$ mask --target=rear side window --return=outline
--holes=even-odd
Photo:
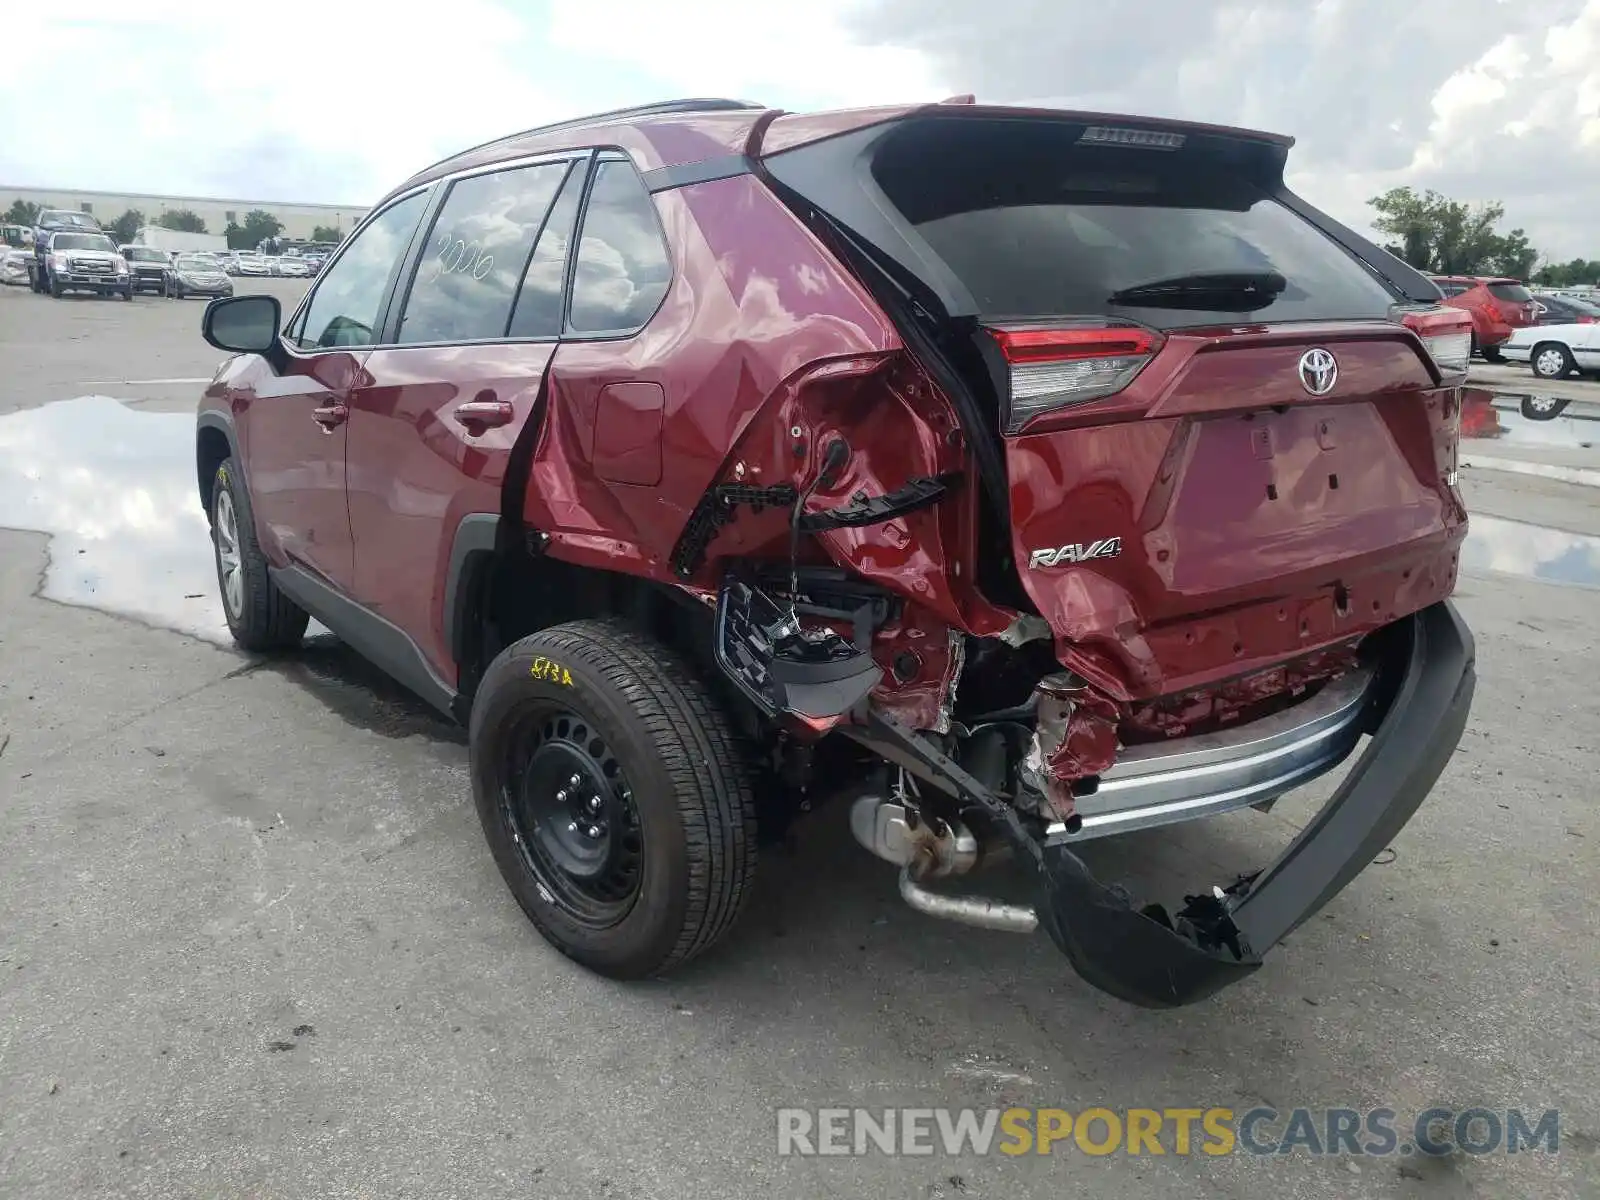
[[[616,333],[632,331],[644,325],[659,307],[671,281],[671,267],[661,226],[647,189],[629,161],[605,161],[598,165],[584,215],[574,273],[568,328],[575,333]]]
[[[561,334],[566,264],[580,205],[586,172],[579,167],[570,173],[545,223],[528,264],[510,321],[509,336],[517,338],[555,337]]]
[[[1497,299],[1513,303],[1525,303],[1533,299],[1532,294],[1527,287],[1518,283],[1491,283],[1487,285],[1490,293]]]
[[[465,341],[504,338],[519,285],[546,218],[571,165],[559,161],[469,177],[454,183],[435,221],[403,309],[397,339],[400,343]]]
[[[1219,159],[1140,148],[1078,145],[1079,126],[1042,122],[949,122],[941,129],[888,140],[876,157],[873,176],[888,198],[970,293],[985,318],[1120,317],[1163,328],[1257,321],[1292,321],[1385,316],[1395,298],[1355,259],[1319,230],[1268,195],[1247,176]],[[1112,299],[1125,289],[1204,276],[1263,275],[1280,275],[1287,284],[1275,294],[1228,298],[1178,283],[1158,304],[1146,296]]]
[[[1460,283],[1450,282],[1439,282],[1438,285],[1445,297],[1451,297],[1460,295],[1467,290],[1466,285]]]

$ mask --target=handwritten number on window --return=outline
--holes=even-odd
[[[438,240],[435,251],[435,272],[432,279],[437,280],[445,274],[468,274],[475,280],[481,281],[493,270],[494,259],[478,241],[467,242],[453,237],[449,231],[444,231]]]

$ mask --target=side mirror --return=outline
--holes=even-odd
[[[277,298],[268,294],[214,299],[208,304],[202,318],[202,335],[209,344],[226,352],[268,354],[278,343],[278,334],[281,324],[281,307]]]

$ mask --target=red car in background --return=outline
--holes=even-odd
[[[1483,356],[1487,362],[1502,361],[1498,346],[1509,338],[1514,330],[1536,324],[1536,309],[1532,294],[1523,282],[1510,278],[1463,276],[1432,276],[1444,295],[1444,304],[1467,311],[1473,318],[1472,352]]]

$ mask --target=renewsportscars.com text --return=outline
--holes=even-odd
[[[890,1108],[785,1108],[777,1111],[777,1151],[782,1156],[895,1156],[1081,1153],[1089,1155],[1251,1155],[1444,1156],[1460,1151],[1472,1155],[1560,1152],[1560,1119],[1558,1110],[1430,1108],[1404,1118],[1391,1108],[1297,1108],[1284,1112],[1262,1106],[1241,1112],[1228,1108],[1035,1108],[1015,1107],[1006,1109]]]

